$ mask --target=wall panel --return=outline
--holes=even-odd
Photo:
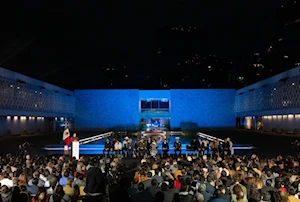
[[[180,128],[185,124],[189,125],[189,124],[193,125],[197,124],[201,128],[228,128],[235,127],[234,103],[235,89],[202,89],[198,90],[171,90],[171,128]]]
[[[75,90],[76,103],[75,118],[75,128],[78,129],[137,129],[139,124],[139,90]]]

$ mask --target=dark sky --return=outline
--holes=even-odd
[[[13,2],[9,5],[5,5],[6,11],[1,14],[2,23],[0,37],[1,42],[0,53],[0,66],[70,89],[79,88],[101,88],[101,81],[107,79],[100,68],[107,63],[116,66],[126,65],[131,72],[163,71],[172,73],[172,62],[190,52],[195,52],[205,55],[211,53],[217,54],[235,61],[245,56],[265,49],[272,39],[277,29],[278,18],[277,13],[279,3],[275,0],[247,0],[243,1],[237,0],[218,1],[214,0],[205,1],[132,1],[106,1],[46,1],[34,0],[25,1],[18,5]],[[192,36],[177,36],[170,31],[172,27],[180,24],[186,26],[190,25],[198,28]],[[163,56],[157,57],[157,51],[162,48]]]

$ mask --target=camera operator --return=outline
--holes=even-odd
[[[18,151],[17,154],[18,157],[22,157],[22,158],[26,156],[29,152],[31,145],[29,142],[24,142],[23,144],[19,145]]]

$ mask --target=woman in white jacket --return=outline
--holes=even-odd
[[[118,139],[114,145],[114,149],[117,155],[118,154],[122,154],[122,144]]]
[[[151,147],[150,154],[152,156],[156,156],[158,152],[158,146],[155,139],[153,139],[151,144],[150,147]]]

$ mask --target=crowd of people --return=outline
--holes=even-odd
[[[199,156],[195,155],[174,158],[170,156],[166,158],[160,158],[160,156],[143,158],[132,182],[132,186],[128,190],[128,194],[132,202],[193,202],[266,202],[293,202],[300,201],[299,197],[300,193],[300,177],[299,179],[300,169],[298,159],[290,156],[283,158],[281,155],[276,158],[260,158],[256,155],[248,156],[240,156],[228,154],[222,157],[217,154],[211,157],[206,155]]]
[[[109,194],[108,186],[112,184],[117,184],[117,179],[120,170],[119,159],[114,158],[112,159],[99,156],[95,157],[82,157],[78,160],[69,156],[63,156],[57,157],[53,156],[49,157],[45,156],[36,156],[32,157],[29,155],[15,157],[10,154],[0,158],[0,167],[1,171],[0,178],[0,195],[1,193],[0,202],[75,202],[79,201],[88,202],[105,201]]]
[[[211,142],[205,139],[193,139],[188,148],[195,152],[187,156],[181,154],[181,144],[178,138],[173,145],[175,154],[171,155],[163,149],[169,150],[169,145],[166,139],[162,142],[162,154],[158,154],[156,141],[151,139],[145,140],[141,138],[131,145],[132,141],[126,137],[122,143],[116,139],[106,139],[104,155],[90,156],[84,156],[77,160],[68,155],[56,157],[21,155],[15,157],[9,154],[0,158],[0,166],[1,170],[0,179],[0,202],[75,202],[79,201],[88,202],[104,201],[159,202],[266,202],[290,202],[299,201],[300,189],[300,170],[298,158],[290,156],[284,158],[280,155],[276,158],[260,158],[256,155],[248,156],[240,156],[233,154],[232,143],[228,137],[221,144],[218,139]],[[122,155],[108,155],[111,151],[136,157],[136,161],[140,161],[132,180],[125,179],[123,175]]]

